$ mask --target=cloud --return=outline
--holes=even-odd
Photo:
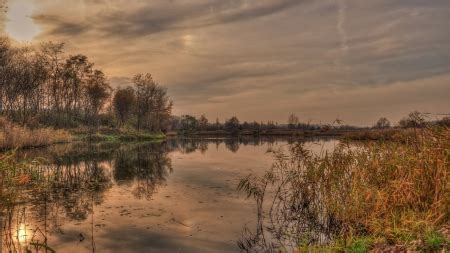
[[[269,0],[252,1],[254,0],[212,1],[196,0],[187,2],[181,1],[166,1],[158,0],[145,4],[141,4],[134,2],[112,1],[87,1],[87,5],[91,4],[98,7],[99,11],[88,16],[84,16],[84,20],[78,20],[76,24],[71,22],[62,22],[66,17],[53,15],[51,16],[36,16],[36,21],[45,24],[50,24],[56,27],[49,32],[50,35],[67,35],[69,32],[73,36],[81,35],[88,30],[86,27],[106,37],[140,37],[152,34],[174,30],[198,28],[250,20],[274,14],[305,2],[305,0],[281,0],[277,1]],[[105,4],[110,2],[111,8],[104,8]]]
[[[341,49],[343,56],[347,55],[349,48],[347,38],[347,32],[345,28],[346,11],[347,7],[345,0],[335,0],[337,1],[338,9],[338,15],[337,30],[340,37]]]
[[[382,0],[374,1],[344,0],[313,1],[309,0],[158,0],[146,1],[114,0],[31,0],[39,7],[33,18],[42,31],[35,41],[66,41],[66,53],[84,53],[109,76],[114,87],[128,85],[133,74],[151,72],[158,82],[168,87],[175,104],[175,112],[179,114],[188,113],[198,115],[205,113],[212,119],[229,117],[235,114],[243,120],[276,120],[283,122],[289,113],[297,112],[305,118],[313,118],[324,122],[340,115],[349,123],[368,125],[383,113],[395,121],[410,110],[421,109],[440,111],[440,107],[450,108],[449,91],[444,84],[450,72],[450,36],[445,25],[450,22],[450,0],[424,1],[419,0],[403,1]],[[381,106],[373,101],[383,101]]]

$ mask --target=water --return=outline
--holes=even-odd
[[[50,165],[40,166],[39,176],[43,178],[46,184],[23,191],[15,206],[2,216],[2,252],[21,252],[25,246],[34,249],[33,243],[45,244],[59,252],[239,252],[236,242],[240,237],[244,226],[251,228],[256,226],[256,207],[253,201],[235,189],[240,179],[251,173],[261,174],[272,165],[273,157],[267,150],[283,149],[293,140],[281,139],[174,139],[160,143],[124,144],[102,143],[91,145],[79,143],[53,146],[49,148],[30,150],[19,154],[26,159],[42,158]],[[331,148],[337,143],[333,140],[308,140],[305,145],[316,152]]]

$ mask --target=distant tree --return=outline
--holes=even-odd
[[[208,124],[208,120],[205,115],[201,115],[201,116],[198,121],[199,128],[202,130],[207,130]]]
[[[194,116],[188,115],[182,115],[180,119],[180,129],[185,132],[192,132],[196,130],[198,126],[198,122],[196,118]]]
[[[288,127],[291,129],[293,129],[297,127],[298,123],[298,118],[295,114],[291,113],[293,114],[289,115],[288,122]]]
[[[267,122],[266,129],[275,129],[276,127],[276,125],[274,121],[270,120]]]
[[[240,123],[237,117],[233,116],[233,117],[225,122],[225,129],[230,132],[233,133],[237,133],[239,131]]]
[[[218,118],[216,118],[215,128],[216,130],[220,130],[221,129],[221,125]]]
[[[437,121],[437,124],[440,126],[445,126],[450,127],[450,116],[445,116],[447,117],[444,117],[440,120]]]
[[[390,122],[387,118],[383,117],[382,117],[375,123],[374,128],[381,129],[391,128],[390,127]]]
[[[136,97],[134,89],[132,87],[128,87],[124,89],[118,89],[114,96],[113,101],[114,110],[117,118],[119,122],[119,126],[123,126],[129,118],[133,112],[136,101]]]
[[[405,118],[399,121],[399,126],[403,128],[419,128],[424,127],[426,122],[425,118],[422,113],[418,112],[419,111],[416,111],[409,113],[409,115]]]
[[[259,123],[255,121],[254,121],[251,126],[253,130],[255,130],[259,131],[261,127]]]

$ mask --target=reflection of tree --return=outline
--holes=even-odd
[[[105,191],[111,187],[111,181],[108,175],[107,176],[105,166],[96,161],[87,161],[79,164],[67,165],[58,165],[52,169],[55,171],[53,175],[49,175],[52,179],[49,186],[48,202],[61,204],[65,211],[67,216],[75,220],[85,220],[91,211],[92,196],[95,204],[99,204],[103,202],[103,196]]]
[[[172,172],[171,161],[165,146],[155,143],[139,145],[127,150],[123,149],[116,152],[114,167],[114,179],[120,184],[129,184],[134,186],[133,194],[138,198],[144,197],[149,198],[156,191],[159,186],[165,182],[169,172]]]
[[[231,152],[236,153],[238,151],[239,147],[239,140],[237,139],[226,139],[225,141],[225,145]]]
[[[41,231],[44,236],[48,231],[52,232],[59,231],[61,226],[60,218],[79,221],[83,221],[93,216],[93,206],[102,203],[106,192],[115,184],[129,186],[132,190],[133,195],[138,198],[150,198],[166,181],[168,176],[172,169],[169,153],[175,151],[187,154],[198,151],[204,153],[211,147],[218,148],[222,145],[233,152],[238,152],[240,145],[274,145],[279,139],[267,137],[240,136],[232,139],[222,138],[200,139],[189,138],[183,139],[170,139],[161,143],[130,144],[112,143],[100,143],[88,145],[84,143],[74,143],[66,145],[57,145],[46,148],[22,151],[18,154],[19,158],[26,157],[42,157],[46,163],[32,168],[33,179],[37,182],[21,192],[20,196],[13,200],[9,210],[3,214],[3,226],[11,236],[8,242],[11,247],[18,247],[14,243],[14,230],[21,224],[28,223],[36,227],[35,231]],[[26,211],[22,221],[17,221],[18,213],[26,207]],[[5,242],[7,233],[3,233],[3,245]],[[0,224],[2,218],[0,213]]]

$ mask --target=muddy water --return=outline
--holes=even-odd
[[[2,252],[24,252],[24,248],[45,252],[44,244],[59,252],[239,252],[236,242],[240,237],[244,224],[250,228],[256,226],[255,204],[236,190],[239,180],[252,172],[263,173],[273,162],[272,154],[266,151],[285,148],[293,140],[279,139],[173,139],[161,143],[123,144],[102,143],[93,145],[81,144],[58,145],[45,149],[28,151],[20,154],[28,159],[42,159],[38,174],[47,180],[45,186],[21,192],[21,201],[2,216]],[[306,146],[318,152],[336,146],[336,140],[306,140]]]

